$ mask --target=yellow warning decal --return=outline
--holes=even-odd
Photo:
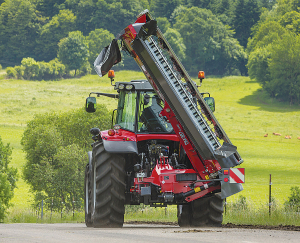
[[[205,178],[207,181],[209,179],[209,175],[206,175]]]
[[[201,188],[199,187],[197,187],[194,189],[195,193],[202,191],[201,190]]]

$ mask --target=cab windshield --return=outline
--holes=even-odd
[[[173,127],[164,118],[159,116],[160,113],[164,106],[164,104],[159,98],[155,92],[149,91],[148,92],[144,91],[139,92],[129,91],[123,91],[120,92],[116,122],[118,124],[123,128],[134,132],[143,133],[173,133]]]
[[[136,92],[128,91],[121,91],[119,96],[119,100],[118,104],[117,113],[116,123],[120,125],[123,128],[131,131],[135,131],[135,118],[136,110],[137,98],[137,94]]]

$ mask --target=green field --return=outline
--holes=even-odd
[[[289,195],[291,186],[300,186],[300,140],[296,139],[300,136],[300,106],[292,106],[280,103],[267,97],[261,90],[258,84],[247,77],[228,77],[224,78],[208,78],[204,81],[200,92],[210,92],[216,101],[216,110],[215,115],[244,160],[242,167],[246,167],[246,182],[243,190],[240,194],[245,196],[252,205],[262,206],[268,203],[269,174],[272,174],[272,195],[279,203],[283,203]],[[76,79],[70,79],[58,81],[40,81],[6,80],[0,72],[0,135],[4,143],[10,143],[13,148],[12,161],[12,166],[18,167],[20,176],[25,160],[25,155],[20,144],[21,137],[27,123],[37,114],[53,111],[67,111],[82,107],[85,103],[85,99],[91,91],[106,92],[114,92],[109,79],[91,75]],[[14,207],[10,210],[18,210],[30,207],[30,197],[29,186],[20,178],[13,201]],[[126,81],[144,78],[142,73],[125,71],[116,72],[116,81]],[[105,104],[111,111],[116,105],[117,101],[101,96],[96,102]],[[238,196],[228,198],[229,202],[235,201]],[[284,139],[284,135],[290,135],[293,139]],[[282,134],[282,136],[273,136],[273,132]],[[268,137],[263,136],[268,132]]]

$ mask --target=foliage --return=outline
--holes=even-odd
[[[174,29],[170,28],[169,28],[164,35],[170,44],[172,48],[176,54],[179,58],[179,59],[183,61],[186,57],[185,55],[186,47],[183,41],[183,39],[178,31]]]
[[[32,58],[23,58],[21,62],[21,66],[25,67],[24,68],[24,78],[28,80],[32,78],[36,78],[38,76],[39,70],[39,66],[37,62]]]
[[[75,70],[75,77],[76,75],[76,70],[80,69],[84,64],[85,66],[89,55],[88,51],[88,47],[85,41],[84,37],[80,31],[75,31],[73,32],[69,32],[68,37],[64,38],[65,39],[60,40],[59,44],[58,57],[61,62],[66,66],[68,70]]]
[[[76,17],[71,10],[65,9],[67,10],[60,10],[58,14],[52,17],[52,19],[44,25],[42,26],[40,36],[37,42],[36,52],[38,56],[42,56],[44,61],[49,61],[56,58],[58,50],[58,44],[60,40],[68,36],[68,33],[76,30],[75,27]]]
[[[165,1],[157,0],[151,0],[150,2],[150,6],[151,14],[155,17],[165,17],[168,19],[169,19],[175,8],[182,4],[183,2],[183,0],[163,0]]]
[[[11,162],[11,158],[12,150],[10,146],[10,144],[4,145],[2,141],[2,138],[0,136],[0,222],[2,222],[4,218],[8,208],[11,206],[10,201],[13,197],[14,196],[14,192],[13,191],[16,186],[16,182],[18,177],[17,174],[17,169],[12,167],[9,167],[9,163]]]
[[[234,12],[235,16],[233,23],[233,27],[235,31],[235,36],[239,42],[243,47],[246,47],[247,45],[248,38],[250,37],[251,31],[252,26],[257,23],[258,19],[259,21],[260,11],[258,5],[257,0],[237,0],[237,2],[236,7]]]
[[[87,162],[87,155],[85,151],[76,144],[72,144],[65,147],[60,146],[52,157],[45,157],[41,160],[40,164],[36,164],[31,174],[35,177],[31,179],[32,184],[38,185],[38,188],[34,188],[37,192],[35,195],[35,204],[39,204],[44,199],[45,205],[48,209],[60,209],[64,208],[68,210],[73,209],[79,209],[82,207],[83,197],[83,181],[85,169],[85,165]]]
[[[13,79],[17,78],[17,72],[15,68],[11,67],[7,67],[6,70],[7,78],[9,78]]]
[[[68,0],[65,5],[68,9],[72,10],[77,17],[76,22],[77,30],[81,31],[84,35],[88,35],[89,32],[101,28],[106,29],[110,32],[116,35],[121,31],[120,25],[121,23],[123,27],[133,23],[136,19],[136,15],[143,10],[148,4],[146,0],[141,1],[137,0],[113,0],[109,1],[103,0],[94,1],[80,0],[74,0],[72,1]]]
[[[299,50],[298,52],[299,44],[300,16],[299,11],[299,0],[279,0],[277,7],[269,11],[265,10],[261,16],[260,20],[253,30],[253,37],[249,40],[247,50],[249,54],[249,61],[248,66],[250,77],[255,79],[261,84],[263,88],[271,97],[281,101],[287,101],[291,104],[300,104],[299,87],[298,66]]]
[[[65,113],[53,113],[36,116],[33,120],[28,123],[22,138],[21,143],[26,154],[26,164],[23,171],[23,176],[26,182],[31,186],[31,190],[35,193],[35,203],[39,203],[43,199],[46,205],[50,208],[53,200],[53,208],[60,210],[63,202],[67,210],[74,206],[78,208],[82,206],[83,192],[83,184],[85,165],[87,162],[87,156],[86,151],[90,150],[91,137],[89,134],[89,129],[96,126],[103,130],[109,127],[109,114],[105,107],[99,106],[97,112],[93,114],[86,113],[83,109],[75,110]],[[71,204],[75,199],[76,205]]]
[[[261,22],[259,27],[255,32],[254,36],[250,39],[248,43],[247,52],[250,53],[256,49],[256,48],[260,48],[265,47],[280,39],[283,35],[287,33],[287,30],[281,26],[278,22],[271,20],[267,21]]]
[[[277,99],[290,102],[290,104],[300,104],[300,72],[299,74],[300,65],[299,61],[300,57],[300,36],[292,34],[286,34],[282,39],[272,45],[270,50],[269,69],[271,80],[270,94],[277,98]]]
[[[293,186],[295,187],[291,187],[290,190],[291,193],[284,205],[285,205],[286,209],[291,209],[296,212],[300,212],[300,188],[297,186]]]
[[[9,78],[14,79],[16,78],[30,80],[55,80],[61,78],[65,73],[65,66],[56,59],[50,61],[49,63],[45,62],[38,62],[36,61],[32,58],[23,58],[21,62],[21,66],[9,67],[6,68],[6,77]]]
[[[248,64],[247,64],[249,75],[251,79],[256,79],[256,81],[260,83],[264,89],[269,90],[270,82],[270,72],[268,66],[268,60],[270,57],[270,52],[267,47],[264,48],[258,48],[254,51],[250,53],[248,60]]]
[[[86,40],[88,44],[89,56],[88,60],[91,66],[92,64],[92,67],[96,58],[99,54],[102,49],[101,49],[110,44],[110,42],[114,39],[114,35],[107,30],[103,29],[94,29],[96,30],[90,32],[88,36],[87,35]]]
[[[0,52],[1,62],[5,64],[11,64],[15,65],[19,63],[25,57],[34,57],[34,51],[36,43],[38,36],[40,26],[43,21],[41,17],[40,19],[37,14],[35,5],[34,5],[33,1],[27,0],[6,0],[0,7]]]
[[[226,25],[232,26],[232,21],[233,21],[235,17],[234,15],[234,11],[235,5],[233,4],[233,0],[222,0],[219,6],[218,7],[218,18]]]
[[[192,7],[181,11],[176,17],[176,22],[173,27],[178,30],[183,38],[185,46],[187,47],[186,52],[186,56],[188,57],[184,63],[187,68],[190,72],[195,74],[199,69],[204,70],[209,74],[217,74],[222,75],[226,73],[230,74],[230,72],[238,67],[236,64],[247,57],[243,49],[233,37],[233,31],[221,23],[221,21],[209,10]]]
[[[36,0],[36,7],[39,12],[44,16],[48,17],[52,17],[55,15],[57,15],[61,8],[63,3],[67,1],[63,0]]]
[[[165,17],[158,17],[157,19],[156,17],[157,24],[159,28],[162,32],[162,33],[166,33],[166,32],[171,26],[171,25],[167,18]]]
[[[215,33],[210,33],[208,38],[212,39],[208,49],[215,49],[216,54],[207,49],[206,44],[202,45],[204,53],[214,60],[201,68],[210,67],[207,73],[218,74],[228,74],[235,73],[238,68],[242,74],[246,74],[245,66],[246,60],[237,42],[231,39],[236,36],[243,47],[250,35],[250,28],[258,20],[257,0],[247,0],[243,11],[236,9],[235,4],[237,0],[210,1],[206,0],[197,1],[193,0],[168,0],[164,1],[152,0],[97,0],[93,1],[89,0],[37,0],[33,1],[27,0],[5,0],[0,8],[0,63],[6,66],[19,66],[22,59],[30,57],[39,62],[48,62],[59,56],[60,59],[69,70],[80,70],[82,74],[90,73],[91,68],[87,65],[85,48],[82,49],[82,57],[78,56],[79,52],[74,45],[64,48],[62,43],[66,41],[69,32],[79,31],[89,39],[91,45],[88,50],[90,54],[88,60],[91,67],[96,56],[107,43],[107,39],[111,33],[116,36],[122,29],[136,20],[136,15],[148,7],[152,16],[157,19],[159,26],[164,33],[170,28],[179,32],[183,38],[183,43],[187,48],[185,53],[177,54],[181,56],[188,56],[191,63],[195,56],[199,59],[200,57],[195,55],[190,58],[190,42],[183,34],[182,29],[178,27],[180,21],[175,21],[179,14],[186,8],[196,7],[203,9],[209,9],[223,25],[232,26],[236,34],[226,27],[230,40],[222,43],[217,35],[222,36],[224,31],[219,32],[214,22],[207,22],[205,29],[210,28]],[[123,56],[124,62],[117,67],[117,69],[128,69],[135,70],[139,68],[131,57]],[[196,72],[202,64],[197,61],[195,67],[191,67],[192,72]],[[201,42],[204,38],[200,39],[193,33],[193,43]],[[40,68],[46,70],[51,69],[45,64]],[[94,37],[100,34],[103,36],[96,41]],[[58,56],[59,48],[64,49],[65,55],[61,52]],[[296,19],[293,28],[299,28]],[[23,77],[21,69],[17,77]],[[37,79],[45,79],[41,73]],[[74,53],[69,52],[65,49],[72,49]],[[260,6],[263,6],[262,1],[260,0]],[[217,55],[223,56],[220,60]],[[15,76],[10,72],[10,77]],[[196,32],[202,31],[196,28]],[[207,34],[205,30],[201,33]]]
[[[244,210],[248,208],[248,205],[246,197],[242,195],[239,195],[238,200],[233,203],[233,207],[237,210],[239,211],[240,210]]]

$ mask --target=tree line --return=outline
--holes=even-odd
[[[299,6],[299,0],[168,0],[164,1],[154,0],[57,0],[2,0],[0,7],[0,64],[4,67],[11,66],[7,70],[7,77],[40,80],[59,79],[73,70],[78,71],[83,75],[91,72],[94,60],[103,47],[109,44],[112,39],[126,26],[134,22],[138,13],[147,8],[157,21],[160,28],[190,74],[194,75],[200,70],[205,70],[208,75],[248,75],[260,83],[264,91],[274,98],[294,104],[299,104],[300,88],[298,74],[298,58]],[[123,54],[123,62],[116,68],[121,69],[138,70],[138,67],[132,58]]]
[[[262,6],[266,5],[264,0],[196,0],[168,0],[164,1],[154,0],[97,0],[93,1],[87,0],[6,0],[0,2],[0,63],[3,67],[20,65],[23,58],[32,58],[38,62],[49,62],[60,56],[58,52],[60,48],[59,44],[63,38],[68,37],[69,33],[74,31],[79,32],[88,39],[85,43],[88,48],[88,57],[84,56],[91,67],[96,56],[107,43],[104,39],[111,39],[125,27],[134,22],[138,13],[147,8],[157,20],[164,33],[169,37],[175,49],[179,49],[180,56],[188,71],[195,73],[200,69],[205,69],[207,73],[219,75],[238,73],[246,74],[245,64],[247,58],[244,50],[252,26],[258,21]],[[125,58],[123,69],[138,69],[137,65],[131,60]],[[94,36],[100,31],[108,33]],[[96,37],[90,42],[91,36]],[[90,51],[90,44],[94,50]],[[66,69],[73,68],[69,65]]]

